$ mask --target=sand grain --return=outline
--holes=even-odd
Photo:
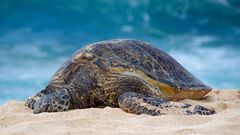
[[[214,109],[218,112],[216,115],[209,116],[191,115],[193,116],[173,115],[165,115],[154,117],[153,116],[129,114],[124,112],[120,109],[107,107],[103,109],[94,108],[58,113],[49,113],[33,114],[32,111],[24,106],[23,102],[12,101],[8,102],[0,107],[0,135],[23,135],[27,134],[32,135],[48,135],[46,134],[56,135],[103,134],[175,134],[179,135],[192,134],[210,134],[223,135],[227,134],[240,135],[240,91],[222,90],[220,91],[213,91],[203,100],[199,101],[195,101],[187,99],[182,101],[187,103],[204,105]]]

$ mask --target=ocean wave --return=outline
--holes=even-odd
[[[155,0],[123,0],[119,1],[87,0],[73,0],[69,1],[63,0],[52,1],[46,0],[24,0],[20,2],[19,0],[1,0],[0,3],[0,98],[0,104],[11,98],[22,100],[43,88],[60,65],[78,49],[87,44],[103,40],[115,38],[134,38],[149,42],[169,53],[185,67],[204,82],[215,88],[239,88],[240,73],[238,69],[240,61],[239,57],[240,49],[240,11],[240,2],[237,0],[206,0],[202,1],[182,0],[167,1]]]

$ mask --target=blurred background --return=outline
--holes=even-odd
[[[44,88],[50,78],[66,59],[70,57],[75,51],[85,45],[93,42],[115,38],[133,38],[147,41],[167,52],[198,78],[208,85],[216,89],[232,89],[240,88],[240,12],[240,0],[0,0],[0,105],[11,99],[19,100],[23,100],[27,97],[34,94]]]

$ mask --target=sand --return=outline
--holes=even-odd
[[[0,135],[26,135],[24,134],[37,135],[41,134],[45,135],[49,134],[54,135],[70,135],[74,134],[78,135],[83,134],[83,135],[92,134],[144,134],[175,134],[173,135],[197,134],[236,135],[240,135],[240,91],[228,90],[221,90],[209,93],[206,99],[200,101],[186,100],[180,101],[188,103],[204,105],[217,111],[217,114],[209,116],[191,115],[192,116],[176,115],[164,115],[160,116],[136,115],[127,113],[118,108],[113,108],[107,107],[103,109],[97,108],[84,109],[80,110],[75,110],[67,112],[33,114],[32,110],[25,107],[23,102],[14,101],[10,101],[0,107]]]

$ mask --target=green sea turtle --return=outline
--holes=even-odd
[[[202,99],[211,89],[195,77],[170,56],[161,50],[143,41],[127,39],[118,39],[114,40],[111,40],[99,42],[89,45],[77,51],[72,57],[72,58],[66,61],[50,80],[46,88],[38,93],[34,96],[28,98],[25,102],[26,105],[34,110],[34,113],[49,112],[56,112],[67,111],[73,109],[80,109],[94,107],[103,107],[107,106],[114,107],[118,107],[127,112],[137,114],[159,115],[164,114],[193,114],[210,115],[215,113],[215,111],[199,105],[193,105],[181,103],[176,101],[187,98],[192,99]]]

